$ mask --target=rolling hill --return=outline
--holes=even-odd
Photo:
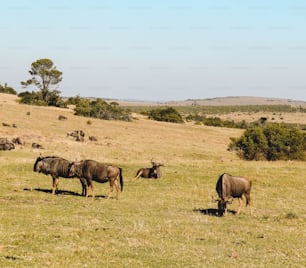
[[[1,211],[0,234],[0,267],[198,267],[303,267],[306,256],[304,248],[306,223],[305,194],[305,163],[296,161],[265,162],[243,161],[227,149],[231,137],[239,137],[244,130],[209,127],[202,125],[169,123],[152,121],[140,116],[137,120],[131,122],[109,121],[75,116],[72,110],[49,107],[40,107],[17,104],[15,96],[0,94],[0,121],[17,127],[0,126],[0,137],[22,137],[25,145],[17,145],[14,151],[0,151],[0,195]],[[119,166],[123,168],[124,188],[119,199],[105,199],[110,187],[106,184],[95,183],[96,199],[82,197],[79,179],[60,179],[58,195],[51,195],[52,177],[33,172],[33,165],[39,154],[61,156],[71,161],[89,159]],[[252,180],[251,200],[253,209],[252,217],[244,207],[239,215],[234,215],[238,205],[237,199],[229,206],[229,216],[218,218],[215,186],[218,176],[224,172],[247,177]],[[134,179],[136,172],[140,167],[150,166],[151,159],[164,163],[161,180]],[[85,133],[85,142],[78,142],[65,134],[76,129],[82,129]],[[45,149],[31,148],[32,141],[43,145]],[[88,135],[94,135],[98,140],[93,142],[88,140]],[[68,118],[64,121],[58,120],[59,114]]]

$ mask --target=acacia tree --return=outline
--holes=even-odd
[[[54,91],[58,94],[60,93],[57,89],[58,84],[62,81],[62,72],[56,69],[53,63],[50,59],[45,58],[37,60],[31,64],[31,68],[29,71],[31,77],[29,80],[21,82],[22,87],[35,86],[40,90],[42,100],[47,103],[49,97],[54,95]],[[50,87],[55,86],[55,89]]]

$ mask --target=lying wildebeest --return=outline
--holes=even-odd
[[[219,215],[227,214],[227,203],[231,203],[233,198],[239,198],[239,206],[237,212],[239,215],[242,205],[242,195],[244,195],[246,199],[246,206],[250,206],[250,212],[252,215],[250,199],[250,194],[252,183],[251,181],[243,177],[239,177],[230,175],[231,174],[223,173],[219,178],[216,185],[216,190],[219,197],[216,201],[218,201],[218,205]]]
[[[156,179],[161,177],[162,176],[160,168],[160,166],[164,166],[163,164],[154,162],[151,159],[152,167],[150,168],[142,168],[137,171],[136,175],[136,179],[140,177],[145,178],[154,178]]]
[[[39,149],[44,149],[44,147],[43,146],[39,144],[34,142],[33,144],[32,142],[32,148]]]
[[[67,133],[67,137],[70,136],[75,138],[77,142],[78,141],[82,141],[83,143],[85,135],[85,134],[83,130],[75,130],[71,132],[69,132]]]
[[[67,137],[70,136],[76,138],[77,138],[79,134],[79,130],[75,130],[71,132],[69,132],[67,133]]]
[[[114,184],[117,192],[117,200],[119,196],[119,190],[123,191],[123,183],[122,168],[114,166],[102,164],[96,161],[92,160],[83,160],[78,162],[73,162],[70,168],[69,176],[75,176],[81,179],[85,179],[86,181],[85,188],[86,186],[85,192],[86,198],[88,195],[88,187],[90,186],[92,190],[92,197],[95,198],[93,181],[97,182],[102,183],[109,181],[110,185],[110,191],[108,197],[109,199],[113,189]],[[120,179],[120,184],[118,183]]]
[[[12,143],[9,139],[5,138],[0,138],[0,150],[10,150],[15,149],[15,147],[14,143]]]
[[[73,163],[63,158],[54,156],[49,156],[45,157],[39,156],[36,160],[33,168],[34,172],[42,173],[46,175],[47,175],[51,174],[53,183],[52,194],[54,194],[58,191],[59,177],[68,178],[72,178],[75,176],[70,176],[69,172],[71,164]],[[86,188],[85,187],[86,181],[82,179],[80,179],[82,185],[82,189]]]
[[[88,137],[90,141],[97,141],[97,138],[94,136],[90,136]]]
[[[15,149],[15,145],[13,143],[7,142],[9,143],[1,143],[0,146],[0,150],[4,150],[3,151],[7,150],[11,150]]]
[[[67,120],[67,117],[62,115],[59,115],[58,118],[58,120],[65,121],[63,120]]]

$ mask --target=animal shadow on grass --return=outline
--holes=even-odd
[[[79,196],[83,196],[80,194],[72,191],[64,190],[58,190],[56,193],[56,195],[68,195]],[[47,189],[35,188],[34,189],[24,188],[24,191],[34,191],[32,190],[40,192],[49,193],[50,193],[51,195],[52,191],[51,189]]]
[[[218,209],[210,208],[205,209],[197,208],[199,209],[195,209],[192,211],[196,212],[206,215],[210,216],[221,217],[221,215],[219,215]],[[227,212],[232,214],[236,214],[236,212],[232,210],[228,210]]]

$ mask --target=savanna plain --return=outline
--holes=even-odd
[[[29,106],[16,103],[14,95],[0,94],[0,123],[16,124],[17,128],[0,126],[0,137],[12,138],[21,137],[26,143],[11,151],[0,151],[0,216],[0,267],[306,267],[306,241],[305,162],[295,161],[243,161],[227,149],[231,137],[239,137],[244,131],[236,129],[209,127],[203,125],[156,122],[139,115],[131,122],[108,121],[75,116],[71,109]],[[59,194],[51,195],[52,177],[33,172],[34,161],[40,154],[44,156],[55,155],[71,160],[91,159],[122,167],[124,180],[123,190],[118,201],[114,198],[106,199],[110,185],[95,183],[95,199],[82,197],[79,179],[60,179]],[[251,193],[253,216],[244,206],[240,215],[234,215],[238,205],[237,199],[229,207],[229,215],[220,218],[216,214],[216,196],[215,186],[218,176],[225,172],[247,177],[253,181]],[[163,163],[162,178],[156,180],[134,179],[136,172],[140,167],[149,167],[151,159]],[[85,133],[85,142],[78,142],[66,136],[67,132],[81,128]],[[34,142],[41,144],[46,149],[34,149],[30,146]],[[58,120],[59,115],[67,116],[66,122]],[[97,141],[88,141],[90,135],[97,137]]]

